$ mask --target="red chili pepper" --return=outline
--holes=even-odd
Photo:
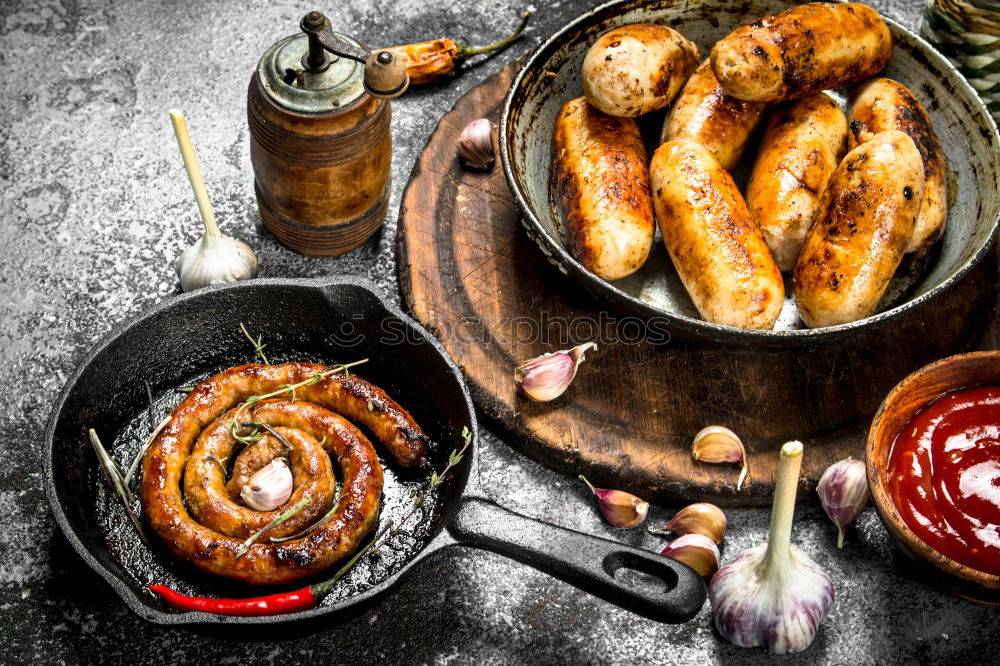
[[[172,608],[184,611],[197,611],[216,614],[236,616],[264,616],[298,612],[315,608],[320,602],[312,587],[306,587],[293,591],[262,596],[235,599],[227,598],[215,598],[184,595],[162,585],[149,585],[149,589],[160,597]]]

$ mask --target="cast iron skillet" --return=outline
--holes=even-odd
[[[170,299],[115,329],[89,353],[58,398],[48,425],[45,469],[47,494],[57,522],[79,555],[110,583],[130,608],[145,619],[161,624],[218,623],[250,624],[283,622],[327,615],[346,618],[389,589],[432,553],[456,545],[474,546],[504,554],[653,620],[683,622],[698,612],[707,596],[704,584],[690,568],[662,556],[520,516],[480,496],[468,471],[474,463],[473,446],[457,470],[382,557],[363,559],[319,608],[298,614],[255,618],[238,618],[172,610],[144,589],[148,583],[163,583],[185,593],[213,596],[245,596],[301,587],[306,581],[281,589],[253,590],[203,575],[176,560],[159,545],[143,546],[127,523],[117,500],[104,491],[95,457],[85,437],[86,428],[95,427],[115,459],[130,461],[150,428],[143,378],[152,386],[159,418],[182,398],[176,389],[231,366],[253,360],[253,351],[238,327],[242,321],[265,340],[271,362],[298,360],[341,363],[369,357],[357,373],[379,385],[410,410],[435,443],[434,469],[442,469],[450,451],[459,445],[464,426],[477,433],[474,410],[460,372],[436,340],[403,313],[377,296],[367,281],[351,278],[329,279],[263,279],[213,287]],[[425,486],[428,472],[407,475],[388,463],[380,523],[405,513]],[[618,572],[629,568],[657,578],[657,585],[629,586]]]

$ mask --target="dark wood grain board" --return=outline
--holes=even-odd
[[[493,429],[515,447],[565,474],[586,474],[596,485],[628,489],[650,499],[677,501],[705,499],[729,506],[769,504],[779,446],[790,438],[804,441],[803,486],[811,487],[828,464],[847,456],[864,457],[864,436],[873,413],[892,386],[910,372],[937,358],[974,348],[997,348],[996,252],[940,298],[886,328],[840,344],[808,350],[761,351],[679,341],[653,341],[664,332],[659,329],[640,334],[640,320],[613,311],[551,265],[521,226],[520,213],[509,192],[499,165],[488,173],[464,172],[456,157],[457,137],[467,122],[482,116],[498,121],[499,107],[517,66],[512,64],[462,97],[440,122],[416,164],[402,204],[398,235],[398,269],[405,306],[440,339],[464,370],[477,405]],[[599,350],[589,353],[574,384],[560,399],[544,405],[519,397],[512,378],[515,366],[534,356],[600,337]],[[697,463],[690,455],[691,438],[702,426],[724,424],[742,435],[750,455],[750,471],[741,493],[734,489],[738,471],[734,466]]]

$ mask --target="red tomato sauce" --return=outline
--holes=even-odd
[[[1000,575],[1000,386],[965,389],[946,394],[925,407],[910,420],[897,437],[890,452],[887,473],[887,489],[902,519],[919,538],[939,552],[960,563],[986,573]]]

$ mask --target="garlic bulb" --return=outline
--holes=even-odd
[[[742,440],[731,430],[722,426],[708,426],[697,433],[692,444],[692,454],[695,460],[711,463],[734,463],[743,466],[737,483],[737,490],[740,490],[748,471],[748,465],[746,453]]]
[[[864,508],[869,498],[869,488],[866,475],[865,465],[862,461],[849,458],[835,463],[826,469],[818,482],[817,491],[825,512],[838,528],[838,548],[842,548],[846,528],[850,526]]]
[[[468,167],[481,170],[488,170],[492,168],[494,161],[493,128],[489,119],[481,118],[472,121],[462,130],[457,145],[459,154],[463,163]]]
[[[579,365],[585,360],[584,356],[586,351],[598,348],[594,342],[588,342],[570,349],[549,353],[530,360],[515,368],[515,381],[525,396],[535,401],[543,402],[552,400],[562,395],[576,376]]]
[[[211,234],[207,231],[198,241],[184,252],[177,261],[176,268],[182,290],[186,292],[214,284],[249,279],[257,274],[257,259],[251,248],[243,242],[221,234],[216,226],[216,234]]]
[[[605,519],[615,527],[624,528],[631,528],[639,525],[645,520],[649,509],[649,504],[636,496],[623,491],[596,488],[581,474],[579,477],[590,489],[597,498],[599,507]]]
[[[247,506],[257,511],[263,512],[272,511],[284,505],[292,494],[293,486],[293,476],[286,462],[280,458],[276,458],[255,472],[241,489],[240,496]]]
[[[708,538],[715,544],[721,543],[726,532],[727,518],[720,508],[712,504],[702,502],[692,504],[682,509],[662,528],[648,528],[650,533],[659,534],[671,532],[679,536],[694,534],[702,535]]]
[[[768,542],[743,551],[734,561],[720,569],[711,580],[709,592],[715,623],[720,633],[729,641],[741,647],[767,646],[770,652],[780,654],[800,652],[812,643],[819,625],[829,612],[834,596],[833,585],[828,575],[802,551],[790,543],[796,491],[803,449],[801,442],[788,442],[781,448]]]
[[[170,110],[170,115],[184,163],[189,177],[204,226],[204,234],[198,241],[181,255],[175,266],[184,292],[214,284],[253,278],[257,272],[257,259],[251,248],[242,242],[222,234],[218,226],[193,149],[183,114],[177,110]]]
[[[708,582],[719,569],[720,557],[719,551],[715,543],[709,538],[703,535],[691,533],[680,537],[672,541],[661,550],[660,554],[681,562],[689,566]]]

